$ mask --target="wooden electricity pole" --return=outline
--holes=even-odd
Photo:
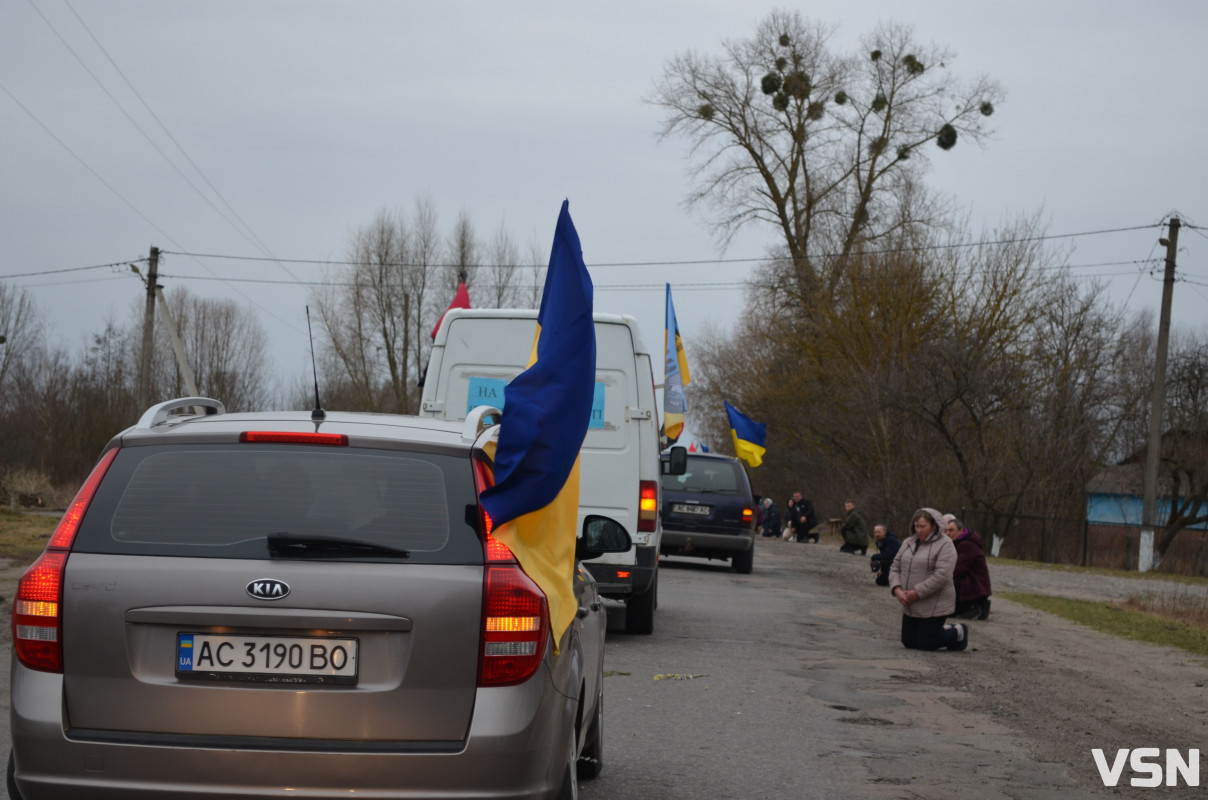
[[[138,397],[140,413],[151,405],[151,371],[156,293],[157,286],[159,250],[153,245],[150,249],[148,272],[146,279],[146,297],[139,376],[139,393]]]
[[[1138,557],[1138,569],[1142,572],[1148,571],[1154,564],[1153,551],[1156,516],[1157,487],[1162,435],[1162,422],[1165,400],[1165,384],[1172,297],[1175,274],[1177,245],[1180,220],[1176,216],[1170,220],[1168,237],[1159,241],[1166,246],[1166,257],[1154,377],[1150,405],[1150,421],[1144,479],[1141,541]]]

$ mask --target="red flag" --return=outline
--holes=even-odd
[[[444,318],[448,311],[456,308],[471,309],[470,301],[466,284],[463,278],[459,284],[455,294],[448,308],[441,316],[438,320],[431,334],[434,340]]]

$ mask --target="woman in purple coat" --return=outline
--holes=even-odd
[[[957,595],[955,616],[959,618],[984,620],[988,618],[990,607],[991,583],[981,537],[963,526],[959,519],[947,514],[945,532],[955,545],[957,553],[957,560],[953,574]]]

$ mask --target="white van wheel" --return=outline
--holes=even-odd
[[[653,615],[657,603],[658,571],[656,570],[650,587],[645,593],[630,597],[626,602],[626,610],[625,629],[628,634],[648,635],[652,633],[654,625]]]

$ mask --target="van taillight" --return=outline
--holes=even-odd
[[[652,532],[656,531],[658,512],[658,484],[654,481],[640,481],[639,498],[638,532]]]
[[[752,509],[748,507],[744,507],[742,514],[743,523],[748,524],[752,523],[754,519],[754,514]]]
[[[13,606],[12,623],[14,649],[20,663],[30,669],[48,672],[62,672],[62,583],[69,552],[80,524],[98,485],[117,454],[118,447],[105,453],[79,491],[60,521],[45,550],[20,578]]]

